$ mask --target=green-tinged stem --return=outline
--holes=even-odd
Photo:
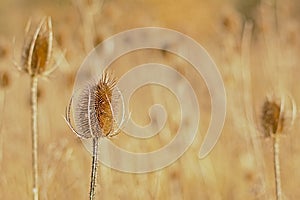
[[[91,177],[90,188],[90,200],[93,200],[95,195],[96,182],[97,174],[98,155],[98,139],[99,138],[95,137],[93,139],[93,148],[92,165]]]
[[[31,76],[31,121],[32,141],[32,160],[33,180],[33,189],[32,187],[33,193],[33,198],[34,200],[38,200],[39,197],[38,192],[39,194],[38,181],[38,141],[37,122],[37,90],[38,80],[37,76]]]
[[[280,169],[280,165],[279,154],[280,150],[279,145],[279,137],[281,136],[275,135],[273,139],[273,159],[275,177],[276,195],[276,200],[281,200],[282,198],[281,184]]]

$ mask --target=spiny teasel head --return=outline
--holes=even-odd
[[[261,114],[261,125],[263,133],[265,137],[270,137],[278,135],[283,133],[288,127],[292,125],[295,118],[296,113],[296,109],[295,104],[291,97],[289,97],[290,102],[291,106],[291,111],[287,110],[289,109],[286,102],[284,97],[282,97],[278,100],[274,98],[267,98],[264,103],[262,107]]]
[[[74,109],[74,118],[76,129],[72,126],[70,116],[70,109],[72,102],[73,98],[71,98],[69,105],[66,111],[66,120],[70,128],[80,137],[86,139],[96,137],[112,137],[118,133],[124,121],[123,115],[120,124],[117,119],[117,115],[120,110],[120,102],[124,106],[122,97],[120,92],[116,86],[117,79],[107,72],[103,72],[102,76],[98,82],[94,83],[90,83],[85,86],[80,92],[77,97],[73,107]]]
[[[52,50],[52,38],[53,38],[51,18],[47,16],[47,18],[42,19],[40,23],[37,27],[34,33],[27,36],[24,43],[22,55],[21,62],[20,70],[24,71],[32,76],[42,75],[47,69],[48,65],[50,61]],[[30,28],[30,23],[28,27],[27,33]]]

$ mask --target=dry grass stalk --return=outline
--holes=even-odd
[[[5,109],[6,105],[6,90],[9,86],[11,81],[10,78],[9,74],[7,72],[3,71],[4,72],[0,72],[0,107],[1,112],[0,119],[0,167],[1,169],[1,165],[3,157],[3,135],[2,130],[4,118]],[[1,91],[2,89],[3,91],[3,92]],[[1,55],[1,51],[0,53]]]
[[[282,200],[282,190],[281,183],[280,164],[280,160],[279,156],[280,150],[280,136],[287,130],[287,126],[286,121],[288,121],[287,112],[285,109],[285,102],[283,97],[278,102],[274,99],[267,98],[263,105],[262,110],[261,125],[263,129],[264,136],[268,138],[272,138],[273,142],[273,161],[275,181],[276,196],[276,200]],[[292,111],[291,126],[295,117],[295,104],[292,99],[290,99],[292,103]]]
[[[88,52],[92,49],[98,44],[94,44],[98,37],[97,34],[97,29],[95,25],[97,24],[95,20],[96,19],[96,15],[100,13],[101,12],[104,1],[105,0],[77,0],[73,2],[75,3],[74,4],[77,8],[78,9],[81,20],[82,32],[82,38],[83,46],[85,51]]]
[[[32,144],[32,159],[33,181],[33,200],[39,200],[39,195],[38,156],[38,135],[37,118],[38,106],[37,108],[38,101],[37,97],[38,79],[39,76],[45,76],[51,73],[56,67],[54,67],[49,70],[47,70],[50,60],[52,52],[52,36],[53,38],[51,18],[48,17],[41,20],[33,35],[27,35],[23,48],[21,62],[21,66],[15,65],[19,70],[24,72],[30,75],[31,81],[31,93],[30,97],[31,107],[31,122]],[[30,28],[30,22],[27,28],[26,33],[28,33]]]
[[[77,126],[77,131],[73,126],[71,122],[70,115],[70,109],[72,102],[72,97],[66,110],[66,116],[65,118],[68,125],[75,134],[79,137],[83,139],[93,139],[93,146],[92,165],[90,187],[89,199],[91,200],[95,198],[96,179],[97,175],[98,153],[99,139],[102,137],[112,137],[118,134],[120,129],[117,123],[116,118],[116,104],[119,99],[117,95],[115,94],[119,92],[116,86],[116,79],[112,78],[108,73],[104,72],[100,80],[97,84],[92,84],[87,86],[82,92],[79,97],[79,102],[74,108],[74,112],[75,114],[74,119]],[[122,119],[121,126],[123,122]]]

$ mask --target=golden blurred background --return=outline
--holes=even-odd
[[[64,121],[64,113],[72,93],[76,73],[84,59],[92,48],[107,38],[117,33],[134,28],[152,26],[170,28],[190,36],[204,47],[216,63],[224,80],[227,96],[227,116],[221,138],[211,153],[204,160],[199,160],[198,152],[210,122],[211,112],[209,94],[204,81],[200,76],[196,76],[191,66],[183,60],[170,53],[153,50],[143,50],[127,54],[114,62],[111,67],[119,77],[134,66],[149,62],[163,63],[171,66],[186,77],[192,84],[198,98],[201,114],[197,137],[192,145],[178,161],[161,170],[145,174],[130,174],[117,171],[100,164],[99,167],[96,199],[137,199],[234,200],[275,199],[275,188],[272,158],[272,141],[264,138],[259,128],[260,110],[266,96],[271,93],[280,96],[281,93],[290,94],[299,106],[300,94],[298,87],[300,42],[299,33],[300,18],[299,14],[300,4],[297,0],[280,1],[276,0],[230,0],[222,1],[188,0],[184,1],[158,0],[55,0],[51,1],[27,0],[1,0],[0,5],[0,200],[32,199],[31,141],[30,126],[30,77],[25,73],[19,72],[14,66],[13,61],[20,62],[26,24],[30,18],[34,21],[38,21],[44,16],[52,16],[54,40],[53,59],[61,61],[57,70],[48,77],[39,78],[38,99],[39,162],[40,190],[40,199],[79,199],[87,199],[90,177],[91,157],[77,137],[73,134]],[[179,117],[180,112],[178,103],[170,91],[158,86],[145,86],[137,91],[131,99],[132,117],[138,124],[144,125],[151,121],[147,113],[150,106],[156,103],[162,104],[168,113],[168,119],[166,125],[158,135],[146,141],[131,138],[121,132],[113,141],[129,151],[142,152],[152,151],[167,144],[173,138],[180,123]],[[281,149],[280,153],[282,188],[284,199],[295,200],[300,199],[298,186],[300,182],[299,159],[300,147],[298,117],[292,127],[287,127],[280,144]]]

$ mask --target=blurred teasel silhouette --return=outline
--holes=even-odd
[[[276,200],[281,200],[283,197],[281,185],[280,160],[279,158],[280,148],[280,138],[284,133],[288,133],[289,128],[291,128],[294,122],[296,115],[297,110],[295,102],[291,96],[285,97],[287,96],[282,96],[279,98],[271,97],[267,97],[262,107],[261,114],[261,123],[262,131],[265,137],[273,139],[273,158],[274,174],[275,182]]]
[[[53,40],[52,23],[50,17],[44,17],[38,25],[34,32],[35,33],[30,33],[31,23],[30,19],[25,30],[25,39],[22,51],[21,60],[21,64],[14,63],[18,70],[26,73],[30,76],[31,82],[31,96],[30,100],[31,104],[31,121],[32,143],[32,158],[33,180],[33,199],[38,200],[39,196],[38,169],[38,131],[37,122],[38,80],[38,76],[46,76],[53,72],[57,68],[57,64],[49,68],[49,66],[52,54],[52,44]]]

